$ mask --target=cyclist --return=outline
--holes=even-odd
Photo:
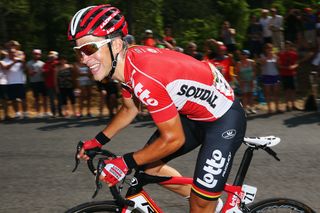
[[[78,157],[88,160],[88,156],[84,154],[85,150],[100,148],[134,119],[138,111],[133,99],[135,97],[145,104],[157,127],[156,131],[145,146],[139,150],[114,159],[106,160],[104,168],[100,178],[111,186],[123,179],[125,175],[132,169],[143,165],[147,173],[161,175],[180,175],[177,171],[165,164],[170,160],[201,146],[196,164],[192,186],[177,186],[170,189],[185,196],[190,196],[190,212],[213,212],[220,196],[231,168],[232,160],[244,137],[246,128],[245,113],[238,100],[234,98],[233,90],[215,67],[207,62],[202,62],[184,54],[169,50],[143,46],[135,46],[128,48],[123,38],[127,33],[127,25],[125,19],[117,8],[107,5],[99,5],[81,9],[75,14],[70,23],[68,31],[68,38],[75,41],[74,50],[82,57],[82,61],[90,68],[95,80],[101,81],[106,77],[119,81],[122,85],[123,105],[107,126],[93,139],[85,141]]]

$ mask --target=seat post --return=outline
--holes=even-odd
[[[237,186],[241,186],[243,183],[250,165],[253,155],[254,148],[250,147],[248,147],[245,152],[244,154],[240,165],[236,176],[234,181],[233,185]]]

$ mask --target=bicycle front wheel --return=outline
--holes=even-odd
[[[272,198],[274,199],[269,199],[265,200],[252,204],[249,208],[251,213],[315,213],[315,211],[313,210],[308,206],[298,201],[290,199],[284,198]]]
[[[103,212],[110,213],[121,212],[121,208],[122,209],[119,205],[117,205],[115,201],[93,201],[95,202],[90,202],[81,204],[70,209],[65,212],[66,213],[86,213]]]

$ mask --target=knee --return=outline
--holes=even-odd
[[[191,193],[190,200],[190,211],[191,213],[204,212],[214,212],[214,211],[216,207],[217,201],[207,200],[201,198],[196,195],[197,194]]]
[[[156,162],[146,165],[145,170],[146,173],[150,175],[155,175],[159,174],[161,170],[164,165],[164,163],[160,161]]]

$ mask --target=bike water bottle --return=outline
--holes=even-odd
[[[223,207],[223,202],[221,198],[219,198],[217,204],[216,208],[215,213],[220,213]]]

